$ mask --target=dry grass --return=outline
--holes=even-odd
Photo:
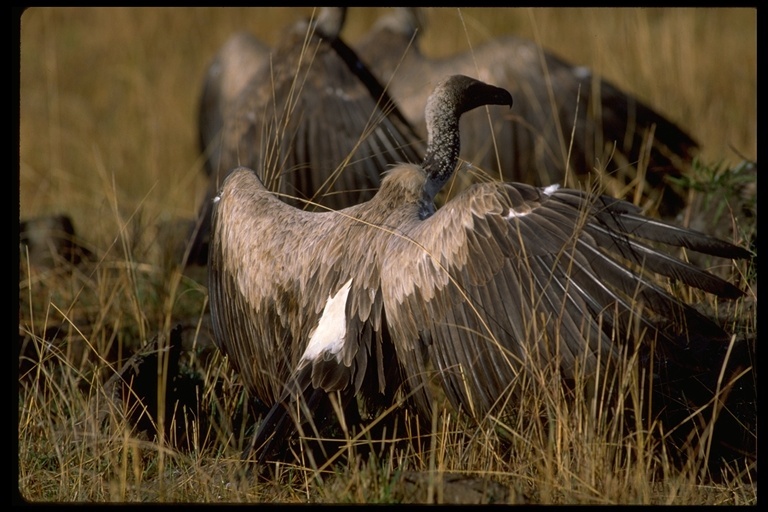
[[[707,474],[704,453],[694,452],[682,468],[658,447],[657,426],[640,423],[633,435],[624,435],[621,415],[597,414],[597,403],[567,396],[544,375],[519,384],[528,391],[515,416],[482,428],[468,427],[450,411],[436,411],[433,433],[422,448],[385,442],[390,455],[368,459],[349,457],[320,474],[305,467],[284,468],[279,486],[242,480],[238,453],[240,386],[211,344],[206,321],[206,289],[198,280],[179,271],[157,243],[157,224],[194,215],[205,186],[198,150],[195,118],[203,71],[218,46],[235,30],[246,29],[273,43],[283,25],[311,9],[136,9],[34,8],[21,17],[20,217],[64,212],[70,215],[86,246],[97,255],[96,261],[73,268],[38,269],[21,266],[19,278],[19,335],[25,357],[20,360],[18,463],[20,493],[31,501],[228,502],[254,501],[317,502],[435,502],[456,500],[441,475],[452,471],[482,479],[481,502],[495,499],[541,503],[755,504],[757,468],[734,463],[719,468],[722,474]],[[466,9],[434,10],[425,44],[429,54],[451,53],[509,29],[537,40],[572,61],[591,66],[687,128],[702,145],[702,160],[728,167],[745,158],[756,159],[756,10],[744,9]],[[199,406],[159,439],[148,439],[132,431],[127,412],[111,398],[105,384],[134,349],[156,338],[165,347],[175,324],[183,324],[184,366],[202,378]],[[344,36],[353,43],[382,9],[352,9]],[[647,382],[638,368],[629,368],[621,395],[633,408]],[[757,318],[748,301],[738,301],[728,316],[745,318],[741,329],[754,336]],[[165,355],[160,364],[159,408],[174,406],[162,400],[167,375]],[[706,439],[707,422],[696,431]],[[693,222],[702,211],[691,211],[688,220]],[[506,490],[493,494],[490,482]],[[415,484],[415,473],[430,477]],[[399,436],[415,435],[402,427]],[[756,286],[748,298],[756,301]]]

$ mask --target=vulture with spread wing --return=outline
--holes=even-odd
[[[421,52],[419,44],[425,22],[425,12],[416,8],[394,8],[391,13],[379,19],[354,48],[383,84],[411,123],[425,134],[424,106],[432,86],[448,74],[463,73],[508,89],[516,99],[515,112],[477,111],[466,116],[462,133],[462,158],[495,180],[522,182],[540,186],[564,182],[567,175],[578,179],[567,183],[574,185],[604,165],[618,192],[638,177],[638,168],[646,168],[644,194],[663,215],[674,215],[686,204],[683,192],[671,184],[669,177],[679,178],[691,164],[697,145],[690,135],[650,106],[594,74],[588,67],[572,65],[529,39],[508,35],[493,38],[462,53],[434,59]]]
[[[717,324],[672,294],[659,278],[688,285],[729,299],[743,295],[739,288],[656,247],[661,243],[725,258],[744,258],[750,253],[727,242],[642,215],[637,206],[610,197],[554,186],[540,188],[525,184],[497,182],[473,185],[437,209],[433,199],[456,170],[460,148],[459,121],[462,114],[482,105],[512,105],[510,93],[463,75],[453,75],[439,83],[426,103],[427,149],[421,165],[401,164],[387,173],[375,197],[354,207],[330,212],[306,212],[278,200],[251,169],[239,168],[229,175],[214,202],[212,239],[209,263],[209,291],[216,341],[253,394],[274,404],[252,441],[259,464],[286,450],[291,436],[323,424],[332,413],[329,396],[343,408],[355,406],[355,398],[386,405],[403,382],[418,411],[429,418],[432,400],[429,382],[435,377],[454,407],[479,421],[513,393],[515,378],[527,368],[555,367],[567,378],[609,366],[635,331],[648,346],[654,343],[665,358],[684,352],[689,359],[708,344],[721,343],[729,337]]]

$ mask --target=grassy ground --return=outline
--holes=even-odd
[[[19,362],[19,489],[26,499],[37,501],[142,501],[432,502],[470,500],[551,503],[755,504],[754,456],[710,470],[705,451],[693,453],[682,469],[666,454],[659,454],[652,427],[627,438],[617,429],[622,419],[595,415],[591,405],[567,400],[557,388],[539,391],[520,406],[520,418],[504,420],[509,428],[468,428],[449,411],[437,412],[426,448],[386,442],[390,455],[371,459],[350,458],[321,474],[302,466],[284,469],[279,486],[241,481],[236,440],[241,431],[239,384],[209,342],[204,282],[172,265],[166,247],[158,246],[158,224],[194,215],[205,186],[196,141],[196,106],[205,66],[220,44],[235,30],[248,29],[268,43],[276,41],[281,27],[312,9],[222,8],[147,9],[33,8],[21,16],[19,197],[21,218],[58,213],[70,214],[82,242],[97,259],[79,267],[21,268],[19,278],[19,336],[24,356]],[[693,179],[700,185],[684,221],[694,225],[713,216],[713,202],[727,190],[741,191],[728,171],[745,159],[757,159],[756,61],[756,10],[742,9],[431,9],[424,49],[434,55],[449,54],[508,30],[530,37],[572,61],[592,67],[685,127],[702,145],[702,163]],[[111,398],[109,379],[136,348],[154,340],[163,349],[178,335],[184,349],[181,364],[192,372],[172,379],[174,362],[163,353],[155,371],[161,383],[154,393],[161,411],[166,407],[165,390],[199,386],[200,398],[188,415],[168,415],[169,430],[158,439],[130,431],[129,412]],[[383,9],[351,9],[344,35],[352,44]],[[756,333],[756,316],[748,301],[738,302],[726,313],[740,318],[748,335]],[[629,372],[628,389],[641,389],[642,376]],[[741,211],[722,213],[727,221],[744,222]],[[745,244],[744,232],[729,230],[724,235]],[[533,421],[544,403],[550,422]],[[458,483],[444,474],[461,473]],[[152,424],[150,429],[165,432],[165,426]],[[756,285],[748,296],[756,302]]]

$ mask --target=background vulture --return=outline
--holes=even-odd
[[[683,193],[667,177],[680,177],[691,163],[697,144],[687,133],[652,108],[581,66],[572,65],[528,39],[509,35],[497,37],[461,53],[440,58],[431,58],[421,52],[419,42],[426,23],[426,11],[415,8],[394,8],[390,14],[379,19],[355,48],[383,84],[411,123],[425,135],[424,108],[428,95],[436,83],[448,74],[461,73],[504,87],[516,98],[514,112],[480,110],[467,115],[462,136],[462,158],[471,164],[477,180],[517,181],[542,186],[558,183],[574,186],[598,169],[606,168],[605,185],[612,193],[623,194],[636,179],[644,180],[643,192],[662,215],[675,215],[685,204]]]
[[[318,209],[339,209],[369,199],[377,189],[383,172],[390,166],[402,162],[419,162],[423,155],[423,142],[391,101],[380,84],[339,36],[346,16],[346,8],[321,8],[316,18],[300,21],[286,31],[282,39],[268,53],[257,43],[227,44],[214,60],[206,76],[201,102],[201,143],[206,151],[210,183],[199,217],[199,226],[188,261],[205,263],[210,217],[210,201],[227,173],[240,164],[257,170],[268,189],[278,193],[281,199],[301,208]],[[242,77],[232,78],[230,74],[213,72],[219,64],[245,61]],[[240,89],[235,98],[229,97],[230,89]],[[245,56],[223,55],[231,52],[245,52]],[[250,76],[245,86],[237,82]]]

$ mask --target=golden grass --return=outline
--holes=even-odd
[[[747,475],[756,468],[726,466],[720,480],[702,479],[703,457],[693,454],[690,465],[680,470],[657,448],[652,425],[643,425],[630,437],[618,427],[623,418],[595,414],[594,403],[568,399],[543,376],[520,386],[529,390],[517,416],[483,428],[468,427],[449,410],[436,411],[433,434],[423,450],[391,446],[391,456],[365,461],[352,458],[319,475],[306,467],[285,468],[280,486],[241,480],[235,415],[240,403],[239,385],[220,356],[208,346],[210,334],[205,333],[206,287],[168,262],[168,255],[158,254],[156,227],[161,221],[193,216],[206,186],[197,147],[196,107],[205,67],[218,46],[235,30],[248,29],[268,43],[275,41],[282,26],[312,9],[240,8],[32,8],[21,17],[20,213],[22,217],[63,212],[72,216],[77,231],[98,260],[75,269],[19,269],[19,339],[25,342],[19,386],[19,491],[31,501],[188,502],[342,502],[451,501],[439,477],[448,471],[483,477],[508,489],[505,500],[547,503],[755,504],[758,491]],[[438,9],[432,11],[424,48],[430,54],[449,54],[508,30],[535,39],[573,62],[591,66],[687,128],[702,145],[702,158],[709,162],[756,159],[756,10],[744,9]],[[186,427],[192,449],[174,448],[174,439],[147,440],[132,432],[125,411],[107,397],[103,386],[130,352],[158,336],[164,341],[180,320],[185,326],[185,343],[196,344],[187,363],[205,379],[201,409]],[[344,34],[352,44],[383,9],[352,9]],[[629,369],[622,397],[636,401],[645,381],[637,369]],[[406,489],[407,470],[433,476],[426,484]],[[756,333],[756,317],[752,310],[746,331]],[[736,315],[749,306],[739,301],[732,307]],[[203,422],[217,406],[222,416]]]

